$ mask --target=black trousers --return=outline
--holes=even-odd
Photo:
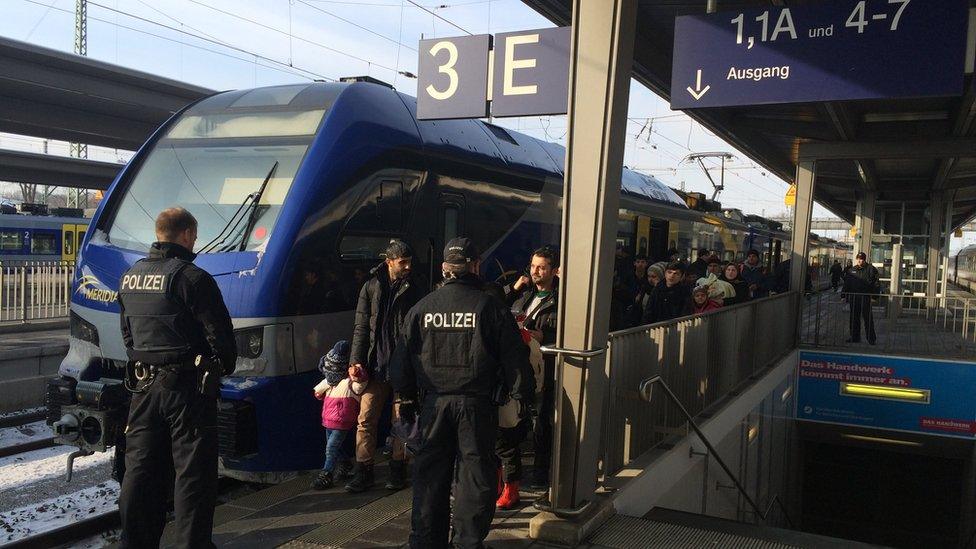
[[[217,490],[217,426],[216,421],[218,384],[216,378],[208,380],[206,395],[199,392],[197,372],[159,372],[156,380],[146,393],[132,395],[126,435],[125,472],[119,502],[122,525],[121,547],[137,549],[158,548],[165,523],[167,496],[172,485],[175,519],[175,548],[214,548],[211,537]]]
[[[859,342],[861,333],[861,325],[863,320],[864,326],[868,342],[875,342],[877,338],[873,320],[871,301],[871,297],[867,295],[849,295],[850,303],[850,327],[851,339]]]
[[[503,481],[507,483],[516,482],[522,480],[522,466],[520,445],[525,439],[529,431],[530,420],[524,419],[513,428],[499,428],[495,445],[495,452],[500,461],[503,472]]]
[[[533,433],[534,458],[533,465],[538,474],[544,474],[548,476],[550,470],[553,436],[555,381],[555,362],[553,357],[547,356],[544,361],[544,371],[541,401],[537,403],[538,409],[538,416],[534,426]]]
[[[495,511],[497,476],[493,444],[497,429],[497,407],[491,404],[488,398],[450,395],[429,395],[424,400],[420,415],[421,443],[414,460],[412,527],[410,546],[415,549],[437,549],[450,547],[481,548],[489,530]],[[451,498],[451,487],[456,468],[457,483],[454,492],[453,527],[453,539],[448,539],[452,521]]]

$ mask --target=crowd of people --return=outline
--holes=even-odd
[[[789,262],[784,262],[771,271],[764,267],[757,250],[749,250],[743,262],[723,261],[715,254],[706,249],[699,249],[695,261],[689,263],[683,260],[677,251],[671,250],[666,260],[651,263],[646,255],[638,254],[630,263],[626,253],[619,253],[615,275],[611,330],[618,330],[706,312],[787,291],[789,287]]]

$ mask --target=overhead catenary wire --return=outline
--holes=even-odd
[[[402,44],[399,40],[394,39],[390,37],[363,26],[348,19],[342,17],[320,7],[310,3],[305,0],[296,0],[296,1],[313,9],[319,12],[326,14],[330,16],[383,39],[402,46],[416,52],[417,49],[406,44]]]
[[[413,0],[405,0],[414,6],[430,14],[434,17],[440,20],[469,35],[474,34],[469,31],[455,23],[446,18],[423,6],[419,4]]]
[[[256,60],[239,57],[220,51],[194,44],[185,44],[191,47],[226,57],[235,59],[249,63],[255,62],[259,59],[282,67],[259,65],[265,68],[298,76],[309,80],[322,79],[333,81],[338,79],[295,66],[289,67],[286,63],[252,52],[240,47],[223,43],[155,21],[137,16],[96,3],[89,0],[88,4],[122,15],[136,19],[178,33],[239,52],[252,57]],[[170,37],[105,19],[89,14],[89,19],[178,44],[182,43]],[[74,16],[74,11],[57,7],[51,9]],[[20,0],[28,3],[46,7],[47,5],[35,0]]]
[[[327,45],[319,42],[295,35],[290,32],[268,25],[259,21],[230,12],[205,3],[199,0],[186,0],[189,2],[222,14],[289,37],[294,39],[362,62],[395,72],[398,70],[383,64]],[[294,66],[289,61],[288,66]]]

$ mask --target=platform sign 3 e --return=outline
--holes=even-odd
[[[570,27],[501,33],[495,36],[481,35],[421,40],[419,46],[417,119],[481,118],[490,115],[501,117],[510,116],[561,114],[567,113]]]
[[[958,95],[963,90],[969,0],[841,0],[788,8],[775,7],[676,17],[671,96],[671,109],[765,104]]]

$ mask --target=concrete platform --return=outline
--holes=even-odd
[[[0,334],[0,414],[43,405],[47,380],[57,375],[60,363],[68,351],[68,328],[60,328],[51,330],[31,331]]]
[[[388,473],[385,465],[377,464],[377,485],[372,490],[358,494],[347,493],[340,484],[330,490],[318,491],[308,489],[313,475],[309,473],[216,507],[213,541],[220,548],[258,548],[281,547],[296,548],[339,547],[352,549],[408,547],[413,492],[409,489],[394,492],[384,489],[382,483]],[[530,518],[538,513],[530,504],[542,493],[522,491],[522,507],[516,510],[497,512],[488,541],[490,547],[500,549],[530,548],[547,549],[559,547],[527,539]],[[163,545],[171,538],[171,523],[164,534]]]
[[[943,305],[926,307],[926,298],[901,298],[901,310],[897,316],[889,316],[890,301],[887,297],[875,298],[872,309],[877,339],[872,345],[862,327],[861,342],[850,342],[850,305],[842,299],[843,293],[823,292],[804,301],[801,325],[801,342],[802,346],[861,353],[955,359],[972,359],[976,354],[976,300],[972,294],[951,288]]]

